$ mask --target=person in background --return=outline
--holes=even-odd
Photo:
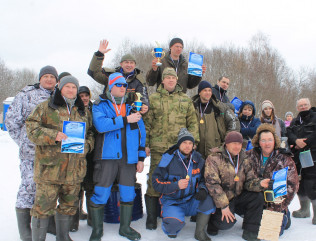
[[[290,112],[286,112],[285,117],[285,121],[284,122],[286,127],[289,127],[291,122],[292,121],[294,117],[293,113],[289,111]]]
[[[227,77],[223,76],[222,76],[217,80],[217,84],[212,88],[213,93],[218,100],[224,103],[230,103],[230,101],[227,95],[227,91],[229,87],[230,81]]]
[[[16,205],[15,204],[16,210],[17,222],[21,240],[26,241],[32,240],[31,227],[30,228],[31,220],[30,210],[34,203],[36,185],[33,179],[34,171],[35,150],[35,146],[31,140],[27,137],[25,121],[38,104],[48,99],[53,91],[54,91],[58,76],[57,71],[53,66],[44,66],[39,73],[39,82],[35,84],[27,86],[20,91],[15,97],[6,114],[5,124],[11,138],[16,142],[19,147],[20,168],[21,176],[21,184],[18,191]]]

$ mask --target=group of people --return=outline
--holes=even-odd
[[[120,221],[119,234],[130,240],[141,240],[141,234],[130,227],[135,195],[136,172],[143,172],[145,158],[150,156],[150,166],[145,196],[146,212],[146,230],[157,230],[157,218],[162,217],[162,230],[170,238],[175,238],[185,225],[185,216],[191,216],[191,220],[196,222],[194,238],[201,241],[210,240],[209,235],[214,236],[221,230],[230,229],[236,222],[235,213],[243,217],[243,240],[257,240],[263,209],[283,213],[280,236],[291,224],[289,205],[297,192],[302,209],[293,212],[293,217],[300,218],[310,217],[310,202],[314,210],[313,224],[316,224],[316,166],[303,168],[300,163],[300,153],[310,151],[312,160],[316,161],[316,110],[305,97],[297,101],[298,116],[294,118],[291,112],[287,112],[285,123],[275,115],[275,107],[269,99],[262,102],[260,119],[256,117],[256,109],[254,103],[248,100],[243,102],[237,117],[227,95],[230,81],[227,76],[220,77],[214,87],[207,81],[187,73],[188,63],[182,54],[184,43],[179,37],[170,40],[169,51],[157,67],[157,59],[153,59],[151,68],[145,78],[136,66],[136,59],[130,53],[122,56],[119,67],[112,69],[102,67],[105,55],[110,51],[108,40],[102,40],[90,63],[88,74],[96,81],[104,85],[102,93],[92,105],[89,87],[79,85],[79,80],[66,71],[59,75],[53,66],[45,66],[40,70],[38,83],[26,87],[17,94],[6,115],[5,123],[10,135],[20,148],[21,184],[18,193],[16,205],[17,222],[21,240],[26,241],[45,240],[47,232],[54,233],[58,241],[71,241],[69,231],[77,231],[82,205],[82,197],[85,190],[88,216],[88,225],[92,226],[90,241],[99,241],[106,232],[103,228],[104,207],[109,199],[113,184],[118,185],[120,194]],[[63,130],[63,121],[86,122],[84,153],[61,153],[61,141],[68,139]],[[281,202],[275,203],[265,201],[263,192],[273,187],[273,172],[288,167],[286,193]],[[187,89],[197,88],[197,95],[190,98],[185,94]],[[141,95],[142,105],[140,109],[135,108],[136,93]],[[156,92],[148,97],[147,86],[157,86]],[[206,66],[202,65],[202,72],[206,72]]]

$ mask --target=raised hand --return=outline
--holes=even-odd
[[[108,46],[109,42],[105,39],[103,40],[101,40],[100,43],[99,48],[98,50],[102,53],[104,54],[110,51],[112,49],[108,49]]]

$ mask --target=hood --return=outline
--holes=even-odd
[[[256,114],[256,110],[255,106],[253,102],[249,100],[245,100],[247,101],[244,101],[240,107],[239,111],[240,110],[241,111],[245,105],[251,105],[253,108],[253,116],[257,115]]]

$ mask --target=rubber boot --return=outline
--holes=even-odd
[[[81,209],[77,208],[76,214],[72,216],[71,217],[70,228],[70,232],[74,232],[78,231],[79,227],[79,214],[80,216],[79,212],[80,212],[79,210]]]
[[[313,211],[313,215],[314,215],[312,220],[312,224],[315,225],[316,225],[316,200],[312,200],[311,202],[312,202]]]
[[[258,232],[254,232],[246,230],[244,230],[242,236],[243,239],[249,241],[259,241],[261,240],[257,238],[258,234]]]
[[[121,201],[120,208],[120,224],[119,233],[120,235],[125,237],[130,240],[137,240],[141,239],[141,237],[140,233],[139,233],[130,227],[132,217],[133,207],[133,202],[126,203],[122,202]]]
[[[196,216],[196,223],[195,236],[194,234],[195,239],[199,240],[200,241],[211,241],[211,240],[208,236],[205,231],[206,225],[208,224],[210,217],[210,213],[209,215],[199,212],[198,213]]]
[[[92,232],[89,241],[101,241],[101,239],[103,235],[103,224],[104,210],[104,206],[96,207],[94,207],[90,205],[90,210],[92,225]]]
[[[32,241],[44,241],[46,240],[46,236],[49,220],[49,218],[43,218],[39,219],[33,216],[31,221],[32,231]]]
[[[47,232],[48,233],[55,235],[56,235],[56,227],[55,220],[55,216],[50,216],[49,218],[49,222]]]
[[[64,215],[59,213],[60,212],[56,212],[55,218],[56,228],[56,241],[72,241],[72,240],[69,235],[69,232],[70,224],[72,216],[68,215]]]
[[[16,212],[18,228],[19,232],[20,238],[22,241],[32,241],[31,222],[30,210],[29,208],[23,209],[16,208]]]
[[[216,236],[218,233],[218,231],[217,226],[216,228],[210,220],[209,220],[207,228],[207,233],[212,236]]]
[[[157,211],[158,201],[158,197],[152,197],[145,194],[145,201],[147,214],[146,225],[146,229],[152,230],[156,230],[157,228]]]
[[[91,211],[91,209],[90,211],[91,207],[88,201],[86,201],[87,216],[87,225],[92,227],[92,226]]]
[[[302,196],[298,195],[299,200],[300,202],[301,208],[298,210],[293,212],[292,215],[295,218],[305,218],[310,217],[310,201],[308,197],[306,196]]]

